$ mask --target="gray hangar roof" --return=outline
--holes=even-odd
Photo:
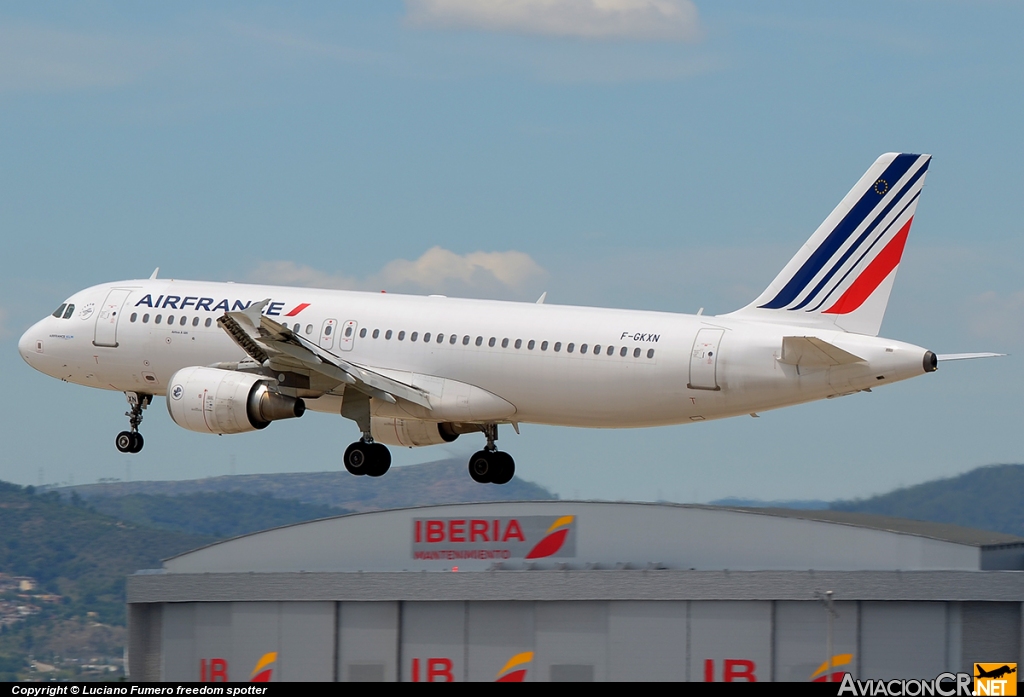
[[[732,508],[692,505],[603,502],[539,501],[456,504],[351,514],[272,529],[217,543],[165,560],[163,574],[241,573],[467,571],[531,569],[593,570],[608,569],[667,569],[709,571],[933,571],[1024,570],[1024,538],[937,524],[839,512]]]

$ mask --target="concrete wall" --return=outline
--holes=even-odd
[[[356,681],[489,681],[520,677],[528,681],[756,680],[806,681],[819,675],[826,658],[827,612],[818,601],[630,600],[559,601],[201,602],[171,603],[135,603],[130,606],[130,663],[132,679],[191,681],[223,677],[242,682],[269,668],[271,680]],[[931,678],[946,670],[969,670],[973,661],[1017,661],[1021,650],[1021,602],[889,601],[845,601],[836,603],[832,645],[839,672],[849,671],[859,678]]]

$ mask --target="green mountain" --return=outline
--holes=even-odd
[[[252,494],[235,491],[231,492],[201,492],[171,496],[164,494],[131,494],[123,496],[96,497],[89,500],[89,506],[99,512],[121,520],[152,528],[172,530],[217,538],[229,538],[274,527],[339,515],[350,512],[346,510],[324,505],[303,503],[293,499],[279,499],[267,493]]]
[[[1024,537],[1024,465],[1005,464],[981,467],[955,477],[937,480],[899,489],[889,493],[865,499],[834,502],[828,507],[833,510],[873,513],[912,519],[947,523],[979,529],[996,531]]]
[[[34,489],[0,482],[0,572],[15,576],[27,576],[36,580],[42,592],[61,595],[62,616],[70,617],[95,612],[99,621],[124,624],[125,577],[139,569],[160,567],[162,559],[214,541],[214,537],[151,529],[124,522],[89,509],[77,496],[67,503],[56,493],[35,493]]]
[[[364,511],[449,503],[514,500],[550,500],[558,497],[539,485],[517,478],[502,486],[477,484],[468,476],[466,461],[449,459],[433,462],[392,468],[383,478],[354,477],[343,469],[327,472],[222,476],[195,480],[172,481],[112,482],[59,488],[55,490],[66,496],[75,493],[99,508],[99,499],[141,494],[169,496],[178,496],[203,492],[240,492],[253,495],[264,494],[277,498],[359,512]]]

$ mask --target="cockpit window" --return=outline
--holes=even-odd
[[[56,318],[61,318],[66,307],[67,307],[67,303],[60,305],[51,315]]]
[[[73,315],[75,308],[75,304],[68,304],[66,309],[63,315],[63,319],[69,319]]]

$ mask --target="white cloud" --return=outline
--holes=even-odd
[[[691,0],[406,0],[407,20],[410,25],[437,28],[465,28],[489,31],[576,37],[591,39],[621,39],[675,41],[691,41],[700,38],[700,30],[697,9]]]
[[[22,23],[0,23],[0,92],[21,91],[38,92],[118,87],[133,82],[159,62],[158,50],[154,51],[154,43],[74,32]]]
[[[548,275],[528,254],[516,251],[494,252],[476,252],[460,255],[440,247],[432,247],[415,260],[396,259],[390,262],[379,272],[363,279],[326,272],[290,261],[270,261],[261,264],[248,275],[252,281],[288,285],[345,289],[419,293],[440,293],[460,296],[510,298],[522,298],[536,289],[538,283]]]

